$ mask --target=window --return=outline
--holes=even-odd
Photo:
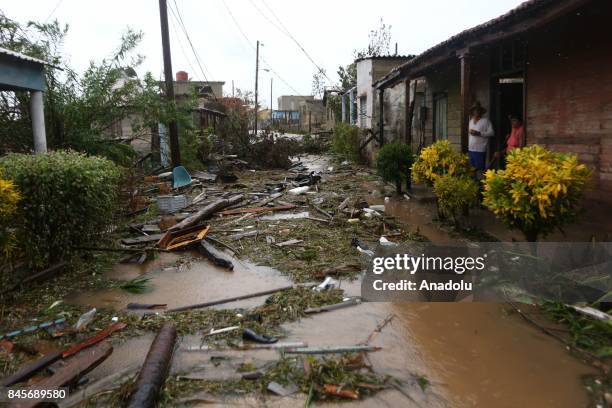
[[[366,127],[367,105],[367,96],[361,96],[359,99],[359,123],[361,128],[365,128]]]
[[[434,95],[434,140],[443,140],[448,139],[447,112],[448,100],[446,93]]]

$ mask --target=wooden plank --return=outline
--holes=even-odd
[[[121,243],[127,246],[144,244],[152,242],[156,242],[160,240],[162,238],[163,234],[151,234],[153,235],[144,236],[129,238],[125,238],[121,240]]]
[[[234,266],[230,258],[210,244],[203,239],[198,247],[198,252],[211,261],[214,265],[231,270],[233,270]]]
[[[469,133],[468,134],[469,115],[471,92],[471,54],[467,53],[460,55],[461,67],[461,141],[461,150],[464,154],[468,151]]]
[[[285,206],[269,207],[260,207],[242,208],[223,211],[219,212],[218,215],[223,216],[235,215],[247,213],[257,214],[261,213],[270,212],[290,210],[298,207],[295,205],[283,205]]]
[[[62,358],[62,351],[56,351],[48,354],[33,362],[27,364],[23,366],[14,374],[1,380],[0,383],[0,387],[9,387],[13,385],[27,380],[44,368],[57,361]]]
[[[43,380],[28,388],[30,390],[40,389],[45,390],[63,387],[73,384],[84,375],[92,370],[106,359],[112,353],[113,349],[112,345],[108,342],[103,342],[90,349],[84,351],[79,355],[75,357],[65,366],[61,368],[53,375]],[[38,400],[30,400],[15,404],[8,405],[11,407],[27,408],[36,406],[42,401]]]
[[[0,292],[0,294],[4,294],[13,291],[19,287],[33,281],[44,279],[48,278],[59,272],[61,270],[66,266],[66,262],[61,262],[59,263],[27,277],[9,288],[4,290]]]
[[[62,355],[63,358],[67,358],[77,353],[82,350],[100,342],[109,336],[116,331],[121,330],[127,326],[127,323],[120,322],[110,325],[110,326],[85,340],[72,346],[63,352]]]

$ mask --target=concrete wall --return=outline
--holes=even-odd
[[[369,58],[356,61],[357,73],[357,113],[361,112],[361,104],[364,96],[366,104],[364,122],[362,127],[359,115],[357,121],[357,126],[366,129],[373,129],[378,122],[378,105],[379,101],[377,93],[372,87],[374,83],[390,72],[393,68],[402,64],[408,60],[408,58],[386,58]]]
[[[357,89],[356,93],[357,105],[357,126],[362,128],[371,129],[372,127],[373,103],[373,91],[372,86],[373,82],[372,77],[372,59],[365,59],[357,62]],[[365,108],[361,107],[365,101]]]
[[[284,95],[277,98],[278,106],[277,110],[284,111],[299,111],[300,103],[307,100],[314,100],[314,95]]]
[[[390,88],[385,89],[384,96],[383,114],[384,120],[384,138],[386,144],[395,140],[404,140],[406,124],[406,82],[403,81]]]
[[[204,87],[209,86],[216,97],[219,98],[223,96],[223,88],[224,82],[218,81],[211,82],[201,81],[174,81],[174,89],[177,100],[184,96],[190,95],[193,91],[199,87]]]
[[[322,100],[305,100],[300,102],[299,106],[300,116],[300,129],[303,131],[317,132],[323,130],[326,120],[326,110]]]

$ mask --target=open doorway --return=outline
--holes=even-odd
[[[507,137],[511,130],[511,126],[509,118],[512,115],[517,115],[522,118],[524,109],[524,100],[523,96],[524,90],[524,80],[522,75],[510,77],[498,77],[493,79],[492,93],[491,120],[495,130],[495,136],[491,142],[490,159],[495,152],[501,150],[505,145]],[[494,168],[499,168],[500,163],[494,163]]]

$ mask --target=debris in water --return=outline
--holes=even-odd
[[[87,312],[83,313],[79,318],[74,327],[75,330],[78,331],[85,328],[93,319],[97,311],[97,308],[93,308]]]
[[[260,334],[251,329],[246,328],[243,332],[243,339],[263,344],[269,344],[276,343],[279,339],[264,334]]]

